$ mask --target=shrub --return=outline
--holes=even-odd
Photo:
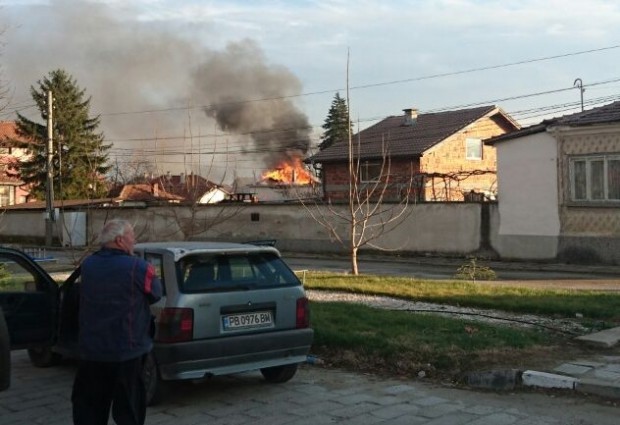
[[[469,280],[473,282],[477,280],[495,280],[497,277],[495,272],[491,268],[487,266],[479,265],[476,258],[472,256],[469,261],[462,265],[457,269],[457,273],[455,274],[455,278],[463,280]]]

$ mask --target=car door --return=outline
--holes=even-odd
[[[3,313],[9,338],[9,346],[11,350],[29,348],[40,346],[51,345],[55,340],[57,325],[58,297],[58,285],[44,269],[29,256],[21,251],[8,248],[0,248],[0,309]]]

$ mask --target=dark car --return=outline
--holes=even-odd
[[[301,282],[280,257],[280,253],[274,247],[261,244],[247,244],[212,242],[164,242],[136,244],[135,253],[153,264],[164,286],[164,297],[151,307],[156,325],[154,349],[146,363],[144,371],[150,404],[159,401],[162,396],[165,382],[175,380],[192,380],[259,369],[266,380],[272,382],[285,382],[293,377],[299,364],[305,361],[313,339],[313,332],[309,324],[308,302]],[[43,367],[53,365],[61,356],[77,357],[77,345],[80,271],[78,267],[60,287],[41,267],[20,251],[2,249],[0,253],[0,262],[11,263],[11,269],[6,279],[11,290],[0,292],[0,306],[4,309],[11,342],[11,349],[27,348],[32,364]]]
[[[59,296],[59,287],[46,271],[29,256],[21,251],[0,247],[0,313],[0,388],[4,389],[8,388],[10,381],[10,358],[8,350],[25,349],[39,349],[52,346],[56,341],[58,322]]]

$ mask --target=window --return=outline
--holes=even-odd
[[[570,189],[570,199],[573,201],[616,202],[620,202],[620,155],[602,155],[604,156],[581,157],[574,157],[569,159],[569,167],[571,188]]]
[[[478,160],[482,160],[482,151],[483,153],[482,144],[482,140],[475,138],[467,138],[465,144],[466,142],[466,159]]]
[[[182,278],[182,292],[200,292],[234,290],[246,290],[250,288],[257,288],[295,286],[301,284],[295,275],[278,256],[272,253],[257,253],[237,255],[232,254],[212,256],[208,255],[198,255],[185,257],[179,267]]]
[[[381,163],[366,162],[360,163],[360,168],[359,173],[361,182],[375,182],[380,181],[381,174],[382,170]]]

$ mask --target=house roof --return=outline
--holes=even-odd
[[[160,188],[155,188],[155,185],[147,184],[126,184],[126,185],[115,187],[110,192],[110,197],[115,198],[115,201],[183,201],[184,197],[167,192]]]
[[[353,136],[353,145],[356,150],[359,143],[360,158],[365,159],[383,158],[383,154],[387,149],[391,157],[406,156],[421,156],[425,151],[478,120],[488,115],[498,114],[514,128],[518,128],[518,124],[500,109],[493,105],[488,105],[474,108],[432,113],[419,114],[414,119],[413,124],[408,124],[403,115],[387,117],[374,125],[361,131]],[[348,157],[348,142],[338,142],[312,156],[304,161],[318,163],[342,161]]]
[[[15,168],[18,168],[19,161],[13,156],[8,154],[6,155],[0,155],[0,183],[19,186],[24,184]],[[17,138],[16,128],[16,123],[13,121],[0,121],[0,146],[6,146],[5,140],[8,138]]]
[[[2,141],[7,138],[18,138],[17,131],[17,127],[15,122],[13,121],[0,121],[0,141]]]
[[[609,104],[588,110],[567,115],[543,120],[539,123],[505,134],[490,138],[484,141],[485,144],[492,145],[498,142],[505,141],[533,134],[544,132],[551,127],[558,126],[579,127],[620,122],[620,100]]]
[[[183,198],[184,200],[195,201],[199,199],[206,193],[220,186],[215,183],[208,180],[201,176],[194,174],[182,175],[165,175],[151,179],[150,184],[159,184],[166,192]]]

